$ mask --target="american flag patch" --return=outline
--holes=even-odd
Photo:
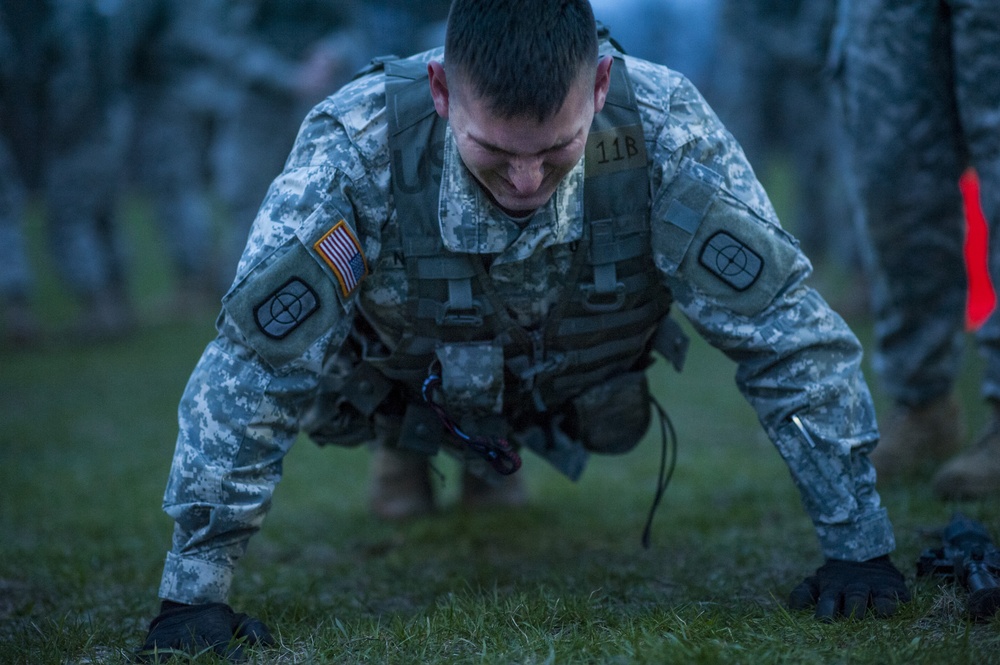
[[[359,243],[350,228],[342,219],[318,241],[314,244],[314,248],[335,273],[339,281],[344,297],[349,296],[356,288],[368,273],[368,267]]]

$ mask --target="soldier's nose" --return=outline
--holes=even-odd
[[[544,176],[541,159],[517,159],[511,163],[509,174],[509,179],[518,193],[523,194],[530,194],[536,192],[541,185]]]

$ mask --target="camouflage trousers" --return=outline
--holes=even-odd
[[[52,141],[47,156],[44,189],[48,211],[49,239],[56,269],[64,285],[77,296],[90,297],[120,286],[126,281],[126,251],[118,212],[133,116],[130,102],[122,96],[108,101],[76,127],[63,127]]]
[[[990,226],[989,270],[994,284],[1000,283],[1000,2],[989,0],[844,0],[834,47],[846,132],[851,142],[853,175],[866,229],[872,267],[877,345],[874,364],[886,391],[899,403],[917,404],[951,391],[962,351],[967,280],[963,262],[964,216],[958,181],[966,168],[974,167],[980,179],[983,210]],[[986,361],[983,396],[1000,398],[1000,317],[995,313],[977,334],[979,348]]]

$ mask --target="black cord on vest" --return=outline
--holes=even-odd
[[[657,412],[661,430],[661,457],[656,490],[642,535],[642,546],[647,550],[651,544],[651,533],[653,518],[673,475],[677,459],[677,436],[673,425],[665,410],[652,395],[649,400]]]
[[[436,374],[430,374],[422,384],[422,396],[448,431],[465,443],[468,449],[484,458],[494,470],[503,475],[511,475],[521,467],[522,461],[519,455],[511,446],[505,438],[466,434],[450,416],[441,405],[435,402],[432,396],[433,391],[441,384],[441,377]]]

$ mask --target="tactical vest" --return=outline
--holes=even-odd
[[[431,367],[444,365],[444,388],[449,406],[464,414],[468,428],[509,437],[534,449],[573,479],[582,471],[587,451],[620,452],[637,444],[649,423],[649,406],[644,374],[654,346],[680,369],[686,339],[667,315],[672,300],[651,259],[648,164],[640,116],[623,57],[605,44],[602,49],[613,54],[612,80],[605,107],[593,120],[585,154],[584,231],[563,287],[563,295],[538,330],[527,331],[512,320],[494,288],[481,256],[449,252],[442,244],[438,215],[441,169],[431,169],[431,160],[444,149],[446,121],[435,113],[424,59],[383,60],[394,200],[400,232],[399,243],[409,282],[408,318],[411,327],[388,357],[365,359],[383,375],[405,387],[408,398],[399,446],[432,454],[447,436],[434,414],[420,399],[420,388]],[[605,420],[603,436],[592,431],[598,419]],[[409,186],[431,180],[431,186]]]

